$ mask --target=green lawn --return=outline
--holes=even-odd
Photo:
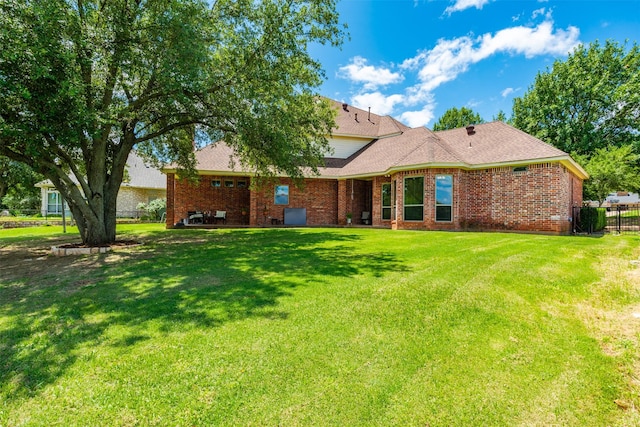
[[[144,245],[101,255],[56,258],[45,254],[51,244],[78,240],[77,234],[62,235],[60,226],[0,231],[0,426],[37,425],[205,425],[455,426],[611,426],[640,425],[640,356],[640,269],[632,262],[640,258],[640,236],[628,235],[595,238],[486,233],[411,232],[365,229],[164,230],[161,225],[132,225],[118,227],[120,238],[138,238]]]

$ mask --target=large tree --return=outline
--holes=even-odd
[[[339,24],[334,0],[65,0],[0,0],[0,154],[29,165],[50,179],[65,198],[77,222],[84,243],[95,245],[114,241],[116,234],[115,207],[127,157],[133,148],[166,161],[175,161],[186,170],[193,166],[193,138],[222,139],[233,147],[245,165],[260,175],[283,173],[298,177],[307,166],[315,170],[328,146],[326,138],[335,122],[332,110],[315,92],[324,77],[320,64],[306,51],[310,43],[341,45],[345,29]]]
[[[484,121],[479,114],[466,107],[458,108],[454,107],[447,110],[435,123],[433,127],[433,131],[439,131],[453,129],[475,124],[483,123]]]
[[[590,156],[599,148],[629,144],[637,146],[640,142],[640,49],[636,43],[630,48],[608,40],[604,45],[596,42],[588,46],[580,45],[564,61],[557,60],[551,69],[538,73],[533,84],[522,98],[514,98],[512,122],[515,126],[567,152]]]

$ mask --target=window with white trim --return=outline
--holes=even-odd
[[[47,214],[62,214],[62,198],[60,194],[57,190],[53,189],[48,189],[46,194],[47,200]],[[65,211],[69,213],[69,208],[67,203],[65,201]]]
[[[452,222],[452,212],[453,190],[453,179],[452,175],[436,175],[435,180],[435,194],[436,198],[435,202],[436,212],[436,222]]]
[[[422,221],[424,218],[424,177],[420,176],[414,177],[406,177],[404,180],[404,212],[403,219],[406,221]]]
[[[391,187],[391,183],[383,183],[381,186],[381,193],[382,215],[382,220],[391,220],[392,202]]]

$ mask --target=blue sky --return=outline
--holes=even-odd
[[[532,84],[537,73],[551,67],[556,59],[564,59],[576,45],[612,39],[622,43],[640,41],[640,0],[550,0],[546,1],[506,0],[342,0],[338,4],[341,20],[348,25],[350,36],[341,49],[315,46],[311,52],[323,65],[328,79],[321,88],[322,95],[383,115],[390,115],[413,127],[430,126],[450,107],[470,107],[489,122],[501,109],[510,117],[513,98],[522,96]]]

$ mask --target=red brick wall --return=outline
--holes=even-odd
[[[571,175],[560,163],[529,165],[526,171],[515,172],[513,167],[498,168],[481,171],[468,172],[467,195],[465,220],[462,224],[463,228],[529,231],[539,231],[557,233],[567,233],[571,230],[570,211],[573,202],[571,192]]]
[[[398,221],[396,227],[400,229],[456,230],[463,229],[536,231],[558,233],[568,233],[571,228],[571,208],[581,196],[581,181],[559,164],[549,164],[529,165],[526,171],[517,172],[511,167],[474,171],[465,171],[453,169],[430,169],[398,173],[392,177],[398,181]],[[404,221],[402,217],[403,193],[403,179],[409,176],[425,176],[424,221]],[[435,222],[435,178],[436,174],[448,174],[453,176],[453,221],[449,223],[445,222]]]
[[[346,225],[346,214],[352,210],[348,204],[348,200],[350,200],[347,194],[347,190],[348,186],[347,184],[348,180],[339,180],[338,183],[337,197],[338,201],[337,203],[338,207],[337,212],[337,223],[340,225]]]
[[[250,200],[249,177],[217,176],[200,176],[198,182],[194,183],[185,179],[175,179],[174,174],[169,174],[167,178],[167,226],[171,226],[181,219],[186,218],[189,211],[210,211],[214,214],[216,210],[223,210],[227,212],[227,224],[239,225],[247,222],[247,218],[242,217],[242,210],[249,208]],[[243,188],[237,188],[237,181],[244,181],[248,187]],[[221,183],[221,187],[212,187],[211,182],[218,179]],[[229,188],[225,187],[225,181],[233,181],[233,187]]]
[[[284,207],[307,208],[307,225],[346,225],[346,212],[353,212],[353,223],[359,225],[362,211],[372,211],[372,224],[376,226],[389,226],[395,229],[452,230],[509,230],[566,233],[571,230],[572,207],[582,205],[582,181],[559,163],[548,164],[529,165],[526,171],[516,172],[510,167],[473,171],[464,171],[457,169],[428,169],[400,172],[390,177],[376,177],[372,181],[354,180],[306,179],[303,188],[297,188],[291,179],[283,178],[254,191],[247,188],[224,188],[224,180],[251,182],[248,177],[228,177],[200,176],[200,185],[194,185],[185,180],[177,180],[173,174],[167,175],[167,226],[171,226],[190,211],[227,210],[228,224],[240,224],[247,221],[254,226],[271,224],[271,218],[283,219]],[[424,198],[424,219],[420,221],[403,221],[403,197],[404,177],[421,176],[425,177]],[[435,222],[435,177],[439,173],[453,176],[453,220],[449,222]],[[381,184],[396,181],[397,221],[381,221]],[[289,185],[289,205],[275,205],[274,199],[275,185]],[[250,207],[249,219],[241,217],[241,209]],[[215,188],[210,185],[213,179],[220,179],[223,187]]]
[[[290,178],[281,178],[274,183],[266,185],[251,194],[251,225],[271,225],[271,217],[284,221],[284,208],[306,208],[307,220],[307,225],[334,225],[338,223],[338,181],[327,179],[305,179],[303,188],[298,188]],[[289,185],[289,205],[275,205],[275,185]]]

